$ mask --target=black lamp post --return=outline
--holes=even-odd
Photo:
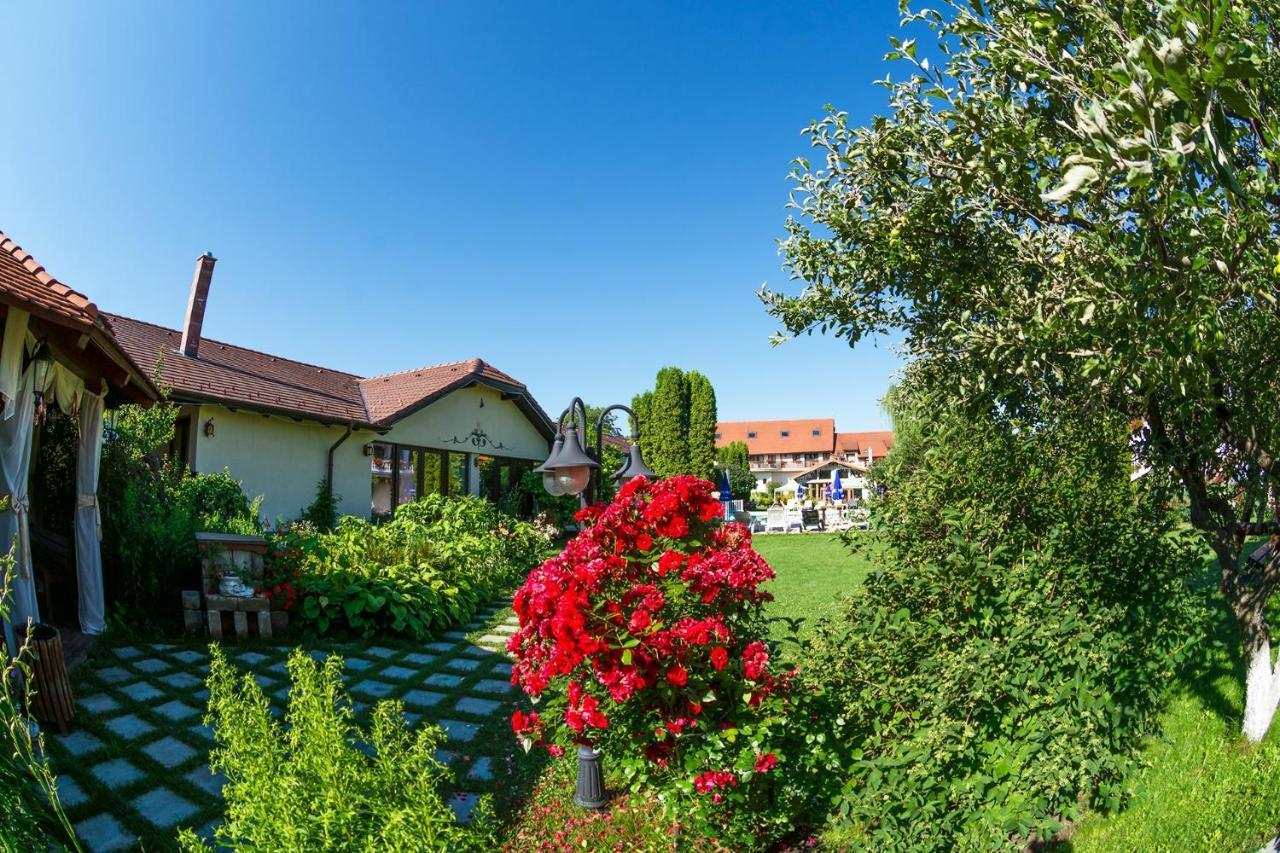
[[[583,508],[594,501],[603,454],[604,422],[610,412],[625,411],[631,419],[631,446],[622,467],[611,475],[618,486],[638,475],[652,480],[658,477],[643,460],[640,448],[640,426],[638,417],[631,408],[620,404],[608,406],[598,415],[594,455],[584,445],[587,418],[586,407],[580,398],[575,397],[559,418],[556,437],[547,460],[534,471],[542,475],[544,488],[553,496],[579,495]],[[580,808],[598,810],[608,805],[605,795],[600,751],[589,745],[581,744],[578,749],[578,772],[574,804]]]

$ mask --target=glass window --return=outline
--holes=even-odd
[[[811,433],[813,437],[817,437],[821,435],[821,430],[819,429],[814,429]]]
[[[396,501],[397,505],[414,502],[419,495],[420,456],[418,451],[410,448],[397,447],[397,474]]]
[[[467,454],[459,452],[447,452],[447,471],[446,494],[452,496],[468,494],[467,461]]]
[[[790,435],[789,431],[781,431],[781,437],[786,438]]]
[[[422,454],[423,461],[422,492],[423,496],[443,493],[443,478],[444,470],[442,464],[443,451],[424,450]]]
[[[747,437],[751,439],[753,439],[757,437],[757,433],[752,431],[747,433]]]
[[[382,518],[389,517],[393,511],[392,488],[392,469],[391,460],[394,446],[382,443],[374,443],[372,447],[371,467],[372,485],[372,500],[371,513],[374,518]]]

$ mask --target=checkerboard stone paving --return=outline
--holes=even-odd
[[[209,653],[203,646],[135,643],[95,651],[91,662],[73,671],[74,691],[79,700],[78,726],[68,735],[49,735],[50,752],[59,775],[59,798],[89,852],[170,848],[179,827],[190,827],[209,839],[221,818],[221,790],[227,779],[210,771],[208,757],[215,735],[204,723]],[[360,723],[367,726],[373,703],[388,698],[403,701],[406,722],[412,727],[429,722],[441,727],[446,739],[435,755],[452,773],[447,800],[459,821],[469,821],[481,795],[494,789],[515,745],[505,724],[512,708],[525,701],[509,682],[512,668],[504,646],[517,625],[505,603],[497,603],[459,630],[444,632],[425,644],[380,637],[377,644],[322,645],[307,652],[320,663],[334,650],[344,658],[344,678]],[[245,648],[227,644],[228,657],[241,671],[251,671],[269,698],[277,719],[284,715],[290,688],[285,662],[292,646],[254,643]]]

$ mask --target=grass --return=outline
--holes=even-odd
[[[841,598],[859,587],[873,567],[864,554],[852,554],[838,536],[829,533],[756,535],[752,541],[755,548],[775,570],[777,578],[764,587],[776,597],[768,609],[770,616],[805,620],[801,628],[801,634],[807,633],[820,618],[836,615]],[[785,623],[775,623],[775,637],[786,630]]]
[[[1062,849],[1087,853],[1109,853],[1113,851],[1254,851],[1280,832],[1280,725],[1274,725],[1266,740],[1255,746],[1246,745],[1239,733],[1243,710],[1243,668],[1234,620],[1215,588],[1216,569],[1207,563],[1199,583],[1213,608],[1213,628],[1192,664],[1183,671],[1161,718],[1161,732],[1143,747],[1140,767],[1131,780],[1135,795],[1124,809],[1113,815],[1094,814],[1085,819]],[[1271,625],[1280,624],[1273,613]]]

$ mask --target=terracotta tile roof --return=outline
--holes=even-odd
[[[525,392],[525,386],[517,380],[480,359],[467,360],[425,367],[360,380],[359,384],[369,416],[374,423],[393,420],[418,408],[443,393],[477,380],[485,380],[489,383]]]
[[[833,452],[835,431],[834,418],[820,419],[805,419],[721,422],[717,423],[717,447],[724,446],[735,441],[741,441],[747,444],[751,455],[798,453],[824,453],[829,454]]]
[[[249,408],[327,422],[386,427],[449,392],[478,380],[517,395],[516,402],[549,435],[553,432],[548,419],[521,382],[479,359],[432,366],[365,379],[359,376],[204,338],[197,359],[182,355],[180,331],[113,314],[104,314],[122,348],[149,373],[160,362],[162,384],[172,389],[175,398]]]
[[[95,305],[84,295],[63,284],[51,275],[29,254],[0,230],[0,298],[14,303],[34,314],[65,325],[92,327],[96,325],[98,311]]]
[[[838,433],[836,437],[836,451],[841,455],[855,453],[865,461],[867,449],[871,449],[873,460],[879,460],[885,456],[894,444],[892,431],[871,431],[850,433],[842,432]]]

